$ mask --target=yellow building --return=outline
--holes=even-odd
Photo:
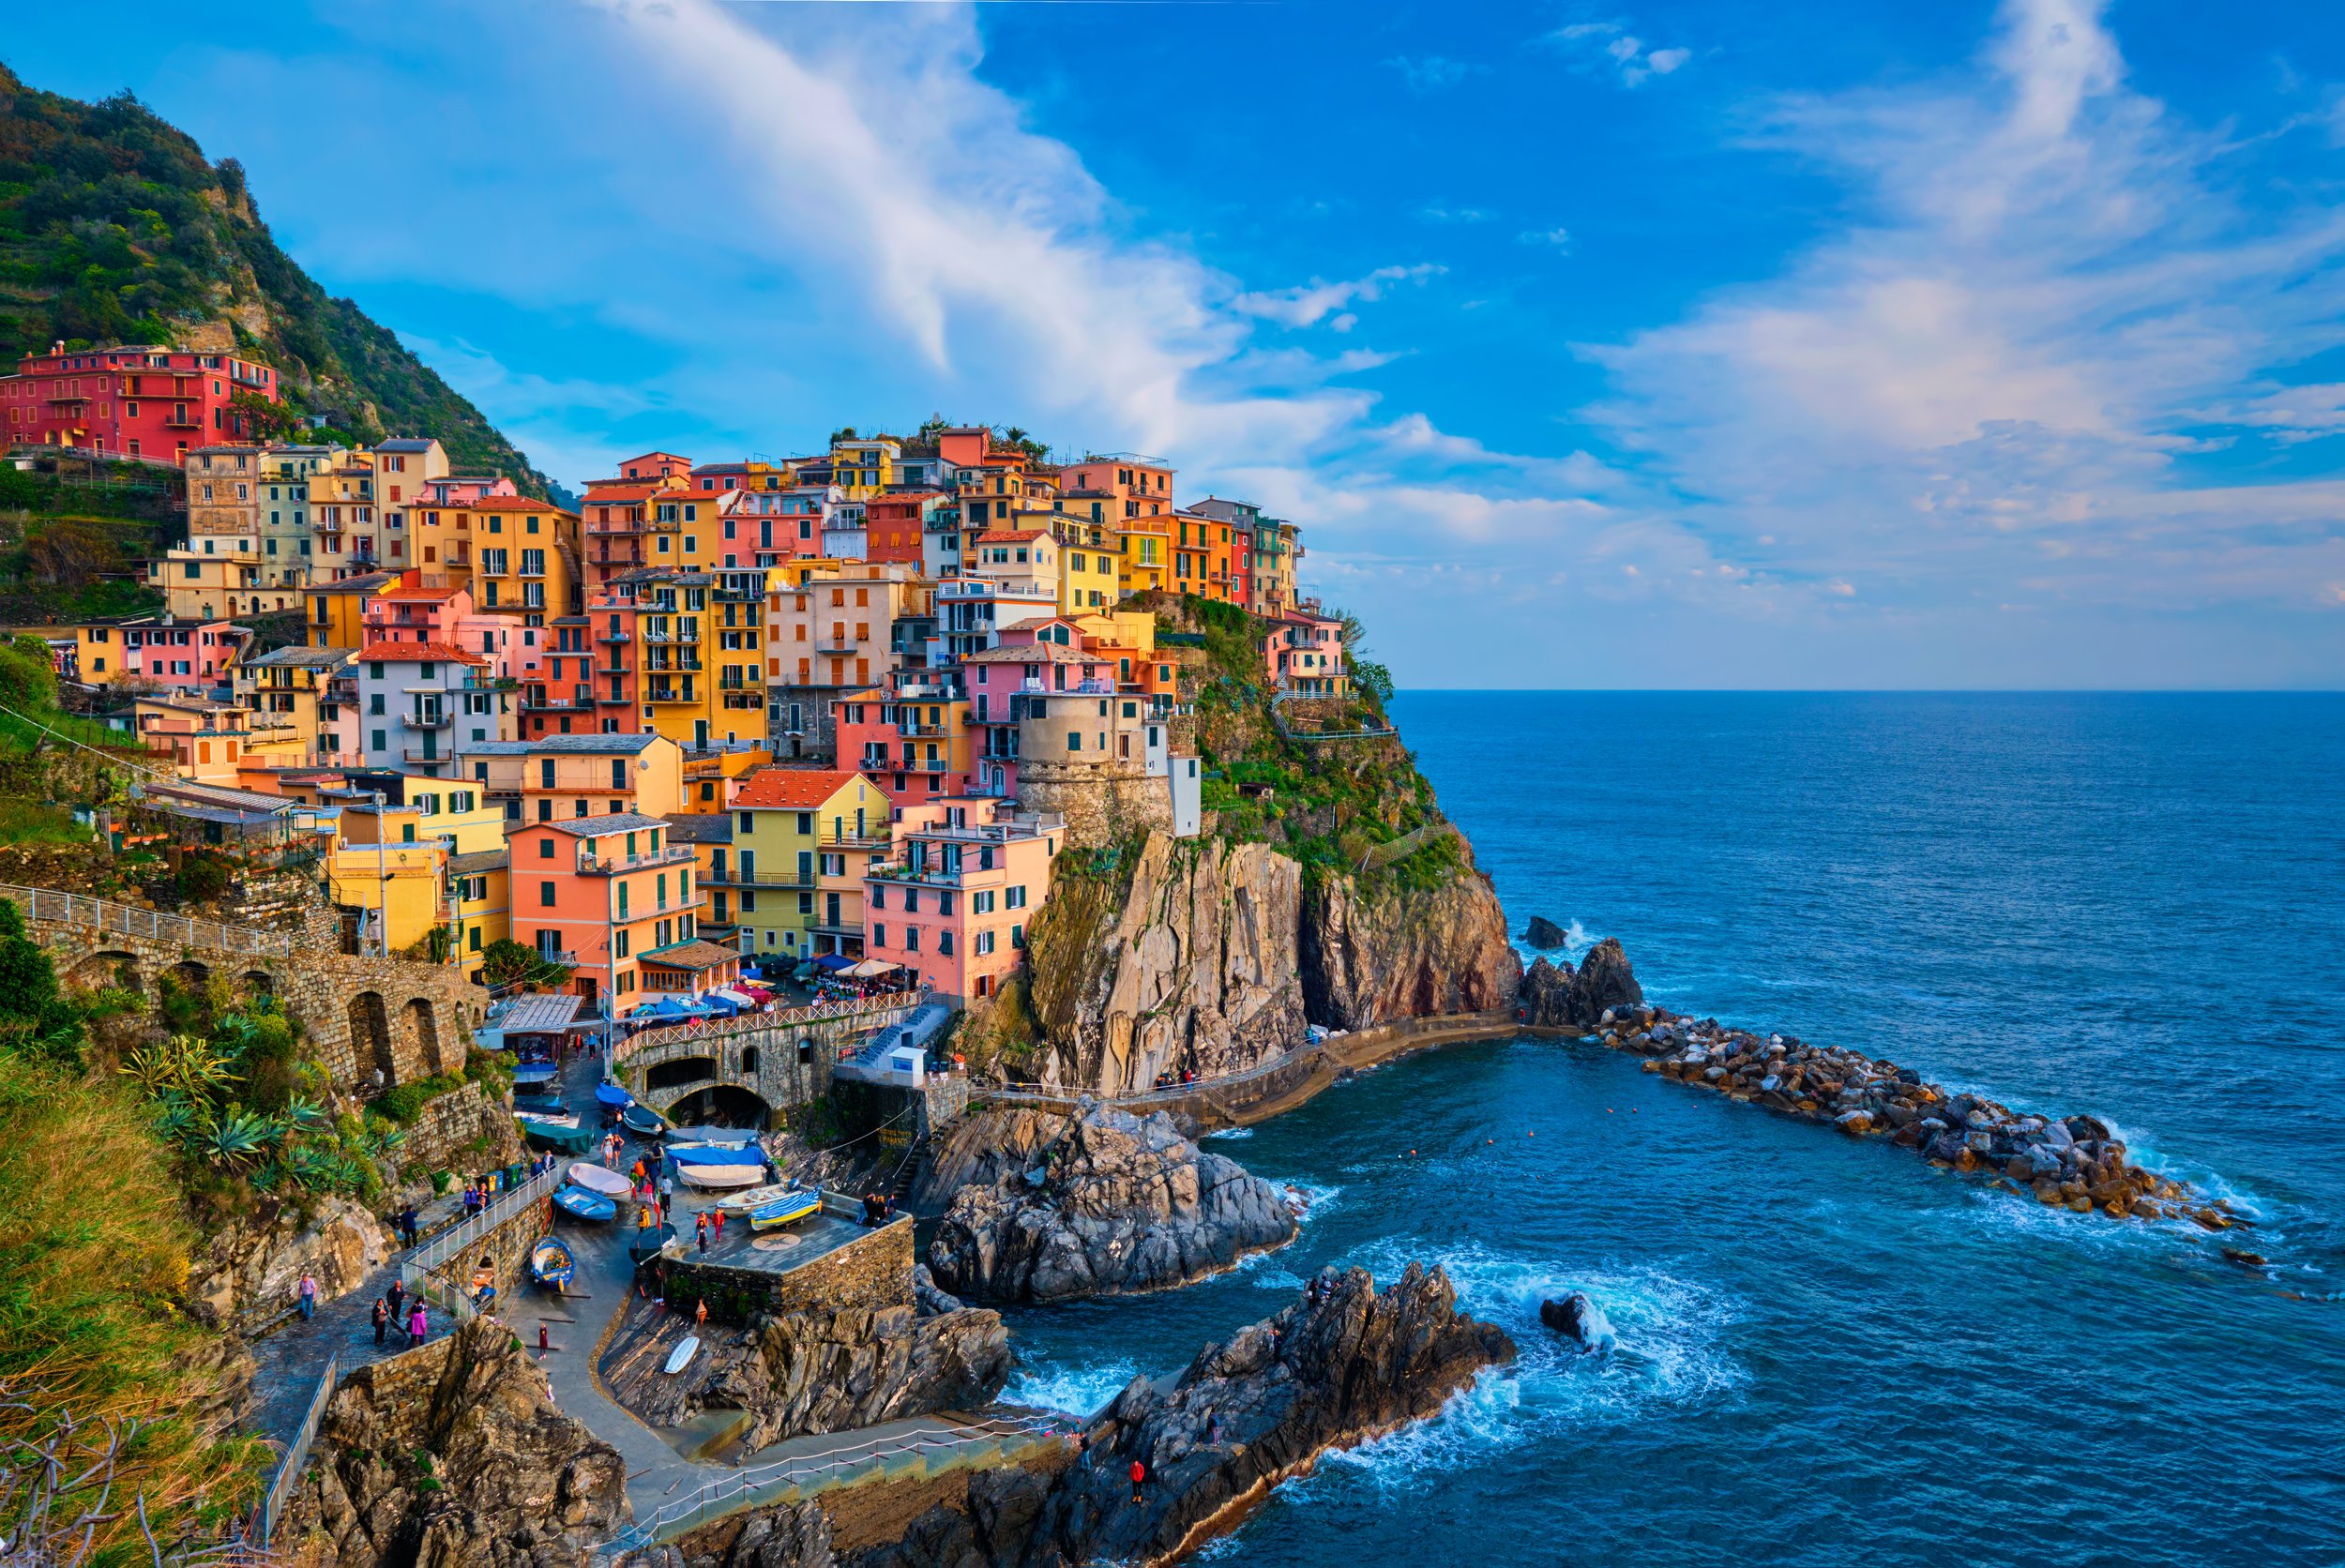
[[[475,953],[509,933],[504,812],[484,792],[469,782],[409,780],[404,802],[376,801],[365,792],[328,789],[318,792],[321,802],[340,807],[339,834],[328,866],[333,902],[361,912],[363,947],[386,939],[391,952],[406,952],[437,927],[446,929],[453,953]]]
[[[477,610],[521,613],[525,626],[542,626],[549,617],[574,613],[582,608],[582,539],[579,516],[545,502],[521,496],[485,496],[444,506],[430,505],[422,508],[427,535],[437,533],[438,572],[447,586],[468,587]]]
[[[764,957],[801,960],[829,952],[859,957],[862,949],[863,880],[870,867],[885,859],[890,841],[891,810],[887,795],[860,773],[775,766],[746,776],[733,801],[733,879],[742,948]]]
[[[344,749],[340,720],[341,704],[330,689],[330,682],[353,656],[350,648],[291,646],[257,656],[238,665],[237,694],[249,710],[292,727],[302,739],[301,754],[292,765],[321,766],[357,765],[363,757]]]
[[[299,608],[301,592],[297,585],[268,585],[262,558],[249,553],[214,554],[192,549],[174,548],[146,564],[146,582],[164,596],[166,613],[179,619],[201,620],[235,617]]]
[[[310,584],[303,593],[310,606],[306,623],[311,647],[357,650],[369,641],[363,627],[363,613],[369,598],[401,582],[401,573],[376,572]]]
[[[832,482],[840,486],[847,501],[861,502],[898,483],[898,464],[902,454],[899,443],[885,439],[840,439],[831,443]]]
[[[1116,541],[1120,598],[1142,592],[1166,590],[1172,580],[1173,520],[1170,515],[1158,514],[1129,519],[1119,525],[1110,525]]]

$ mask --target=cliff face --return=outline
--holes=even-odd
[[[1324,877],[1311,887],[1302,909],[1299,947],[1306,1004],[1312,1022],[1354,1030],[1399,1018],[1504,1008],[1513,1004],[1521,964],[1509,941],[1505,916],[1487,878],[1470,867],[1433,889],[1410,889],[1390,882],[1365,888],[1352,878]]]
[[[1036,933],[1034,1002],[1046,1037],[1038,1072],[1044,1082],[1111,1093],[1149,1088],[1159,1073],[1191,1071],[1206,1077],[1241,1069],[1298,1041],[1305,1028],[1296,948],[1302,893],[1301,867],[1267,846],[1150,835],[1142,848],[1119,908],[1100,887],[1084,888]]]
[[[317,1280],[321,1301],[331,1301],[357,1288],[392,1253],[393,1237],[363,1205],[342,1198],[314,1199],[308,1226],[298,1206],[270,1202],[214,1234],[191,1261],[187,1294],[191,1312],[205,1323],[250,1334],[297,1305],[298,1283],[305,1269]]]
[[[425,1348],[360,1367],[334,1394],[323,1420],[310,1474],[295,1493],[283,1537],[302,1559],[350,1568],[562,1568],[584,1562],[591,1544],[606,1539],[630,1516],[620,1454],[553,1407],[544,1373],[524,1354],[508,1327],[482,1319]]]
[[[1143,1120],[1113,1109],[1094,1109],[1074,1123],[1064,1145],[1053,1150],[1039,1185],[1029,1183],[1022,1169],[960,1190],[939,1228],[928,1257],[937,1280],[947,1290],[996,1301],[1054,1301],[1096,1294],[1137,1292],[1175,1287],[1226,1269],[1245,1254],[1282,1245],[1296,1235],[1296,1221],[1275,1187],[1223,1156],[1203,1152],[1178,1134],[1163,1113]]]

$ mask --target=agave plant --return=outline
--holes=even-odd
[[[172,1143],[185,1142],[200,1131],[204,1118],[196,1107],[175,1090],[166,1090],[155,1101],[153,1126],[158,1135]]]
[[[318,1101],[305,1095],[295,1095],[288,1103],[285,1113],[290,1125],[295,1129],[306,1132],[318,1131],[331,1126],[334,1120],[329,1110]]]
[[[270,1147],[272,1130],[266,1119],[240,1108],[233,1107],[202,1137],[200,1146],[203,1153],[216,1165],[234,1166],[257,1159]]]
[[[310,1191],[325,1191],[339,1184],[338,1160],[333,1155],[316,1146],[305,1144],[295,1147],[286,1153],[282,1162],[286,1174],[295,1182]]]
[[[174,1090],[193,1100],[204,1100],[239,1079],[231,1063],[209,1040],[185,1033],[171,1036],[166,1042],[135,1050],[120,1070],[136,1079],[147,1094],[158,1097],[167,1090]]]

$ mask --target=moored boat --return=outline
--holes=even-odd
[[[752,1229],[761,1231],[787,1225],[818,1213],[822,1202],[820,1192],[814,1190],[795,1189],[751,1210],[749,1216]]]
[[[577,1219],[605,1223],[615,1217],[617,1206],[612,1199],[577,1186],[564,1185],[555,1192],[552,1200],[555,1206]]]
[[[731,1216],[745,1216],[757,1208],[772,1203],[799,1190],[794,1184],[785,1182],[766,1184],[745,1190],[728,1191],[711,1205]]]
[[[549,1235],[540,1239],[532,1249],[530,1262],[532,1276],[539,1284],[559,1290],[568,1285],[574,1274],[575,1260],[568,1247],[556,1237]]]
[[[754,1165],[726,1165],[690,1164],[678,1166],[677,1175],[688,1184],[704,1189],[722,1189],[755,1186],[765,1182],[766,1168],[762,1163]]]
[[[620,1112],[621,1124],[629,1131],[643,1138],[662,1138],[670,1131],[667,1122],[648,1106],[636,1102],[627,1106]]]
[[[570,1166],[566,1173],[567,1181],[577,1186],[612,1199],[628,1198],[634,1188],[627,1176],[591,1162],[580,1161]]]

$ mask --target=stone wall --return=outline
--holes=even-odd
[[[1127,761],[1073,762],[1025,758],[1019,764],[1018,805],[1021,811],[1058,812],[1066,819],[1066,847],[1101,847],[1145,831],[1171,833],[1173,825],[1167,780],[1147,776],[1143,763]]]
[[[689,1258],[665,1263],[665,1293],[671,1301],[707,1298],[713,1316],[745,1319],[758,1311],[776,1315],[881,1310],[908,1305],[913,1300],[914,1227],[911,1215],[900,1214],[895,1220],[784,1274],[702,1263]]]
[[[525,1280],[529,1254],[536,1242],[552,1229],[552,1213],[550,1196],[520,1207],[430,1272],[436,1288],[449,1294],[471,1295],[473,1274],[484,1256],[490,1259],[501,1303],[508,1303]]]
[[[442,1169],[461,1177],[528,1159],[508,1108],[479,1083],[469,1082],[427,1103],[416,1121],[405,1128],[405,1140],[395,1156],[404,1177],[412,1182]]]

